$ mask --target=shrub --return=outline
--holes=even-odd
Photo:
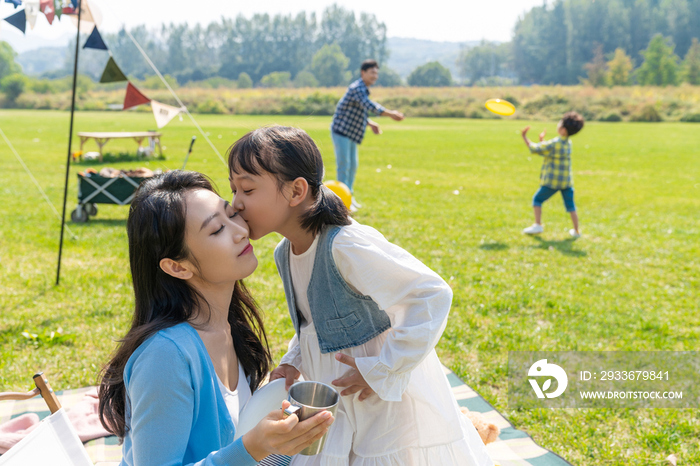
[[[300,88],[307,87],[318,87],[319,83],[315,76],[310,71],[302,70],[296,76],[293,81],[294,87]]]
[[[250,88],[253,86],[253,82],[249,75],[247,73],[243,72],[241,74],[240,72],[237,82],[237,87],[241,89]]]
[[[630,116],[630,121],[641,122],[658,122],[662,121],[662,119],[655,107],[651,105],[646,105],[640,109],[635,113]]]
[[[196,109],[197,113],[208,114],[226,114],[227,110],[221,102],[213,99],[209,99],[197,105]]]
[[[452,85],[452,79],[450,71],[436,60],[425,64],[414,69],[408,77],[407,81],[410,86],[423,87],[444,87]]]
[[[7,76],[0,80],[0,89],[6,96],[8,103],[14,106],[17,99],[25,90],[29,84],[29,78],[19,73],[15,73]]]
[[[549,107],[561,105],[569,104],[569,100],[565,97],[560,95],[555,95],[545,94],[540,97],[525,103],[523,109],[524,110],[529,113],[535,113]]]
[[[617,122],[622,121],[622,117],[619,113],[615,112],[611,112],[606,115],[600,117],[599,121],[608,122]]]
[[[284,98],[281,110],[281,114],[292,115],[333,115],[337,101],[336,97],[332,95],[315,92],[305,98],[289,97]]]
[[[284,88],[291,87],[291,72],[272,72],[262,77],[260,83],[261,86],[267,88]]]
[[[237,88],[237,83],[235,80],[231,80],[227,78],[216,76],[204,80],[198,81],[191,81],[187,83],[185,87],[189,88],[212,89],[217,89],[224,88],[233,89]]]
[[[515,106],[519,106],[520,102],[519,101],[515,96],[508,94],[507,94],[501,99],[504,100],[505,100],[511,103]]]
[[[690,113],[683,116],[680,121],[685,122],[700,123],[700,113]]]
[[[139,83],[134,84],[137,86],[145,89],[158,90],[163,90],[168,88],[159,77],[160,76],[154,75],[153,76],[149,76]],[[175,78],[169,75],[164,75],[165,80],[171,88],[176,89],[179,87],[178,82]]]

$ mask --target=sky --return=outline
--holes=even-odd
[[[438,41],[461,42],[478,40],[507,41],[511,38],[513,28],[519,16],[534,6],[541,6],[544,0],[432,0],[411,8],[406,0],[303,0],[265,0],[260,2],[223,0],[199,0],[195,1],[171,0],[90,0],[101,11],[102,23],[98,29],[108,32],[115,32],[124,24],[128,27],[144,24],[154,28],[165,22],[196,24],[200,23],[205,25],[218,20],[223,16],[232,18],[240,14],[249,17],[256,13],[281,14],[295,14],[301,11],[316,12],[319,21],[324,8],[335,3],[358,14],[364,12],[373,14],[387,26],[387,36],[424,39]],[[62,39],[76,31],[66,18],[50,27],[45,17],[40,14],[34,30],[27,28],[25,40],[27,44]],[[15,42],[21,33],[3,20],[0,29],[0,39]],[[15,11],[12,5],[0,0],[0,17],[5,18]]]

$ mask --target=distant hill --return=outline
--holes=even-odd
[[[442,42],[409,38],[389,37],[386,42],[390,53],[389,59],[387,63],[388,67],[400,74],[404,79],[417,67],[431,61],[438,61],[450,70],[455,80],[459,80],[459,74],[456,62],[462,48],[478,45],[479,41],[459,42]],[[18,37],[12,37],[15,35],[4,30],[2,39],[7,40],[19,54],[17,60],[22,66],[26,74],[36,76],[48,71],[52,71],[63,67],[66,59],[68,38],[62,38],[47,47],[45,42],[22,43],[21,33]]]
[[[462,48],[478,45],[480,41],[456,42],[441,42],[409,38],[391,37],[387,39],[387,47],[390,53],[388,62],[387,63],[388,67],[400,74],[404,79],[417,67],[431,61],[437,61],[449,69],[452,74],[453,79],[457,80],[459,76],[456,61]]]
[[[67,58],[68,52],[67,46],[57,47],[49,47],[46,46],[22,52],[18,54],[16,60],[22,67],[24,73],[31,76],[37,76],[49,71],[53,71],[63,67]]]

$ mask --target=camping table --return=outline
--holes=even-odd
[[[135,139],[140,149],[143,138],[148,138],[154,140],[159,149],[159,153],[162,157],[162,149],[160,143],[160,137],[163,133],[151,131],[145,131],[143,132],[79,132],[77,133],[80,138],[80,156],[82,160],[83,147],[85,142],[90,139],[94,139],[99,147],[100,161],[101,163],[103,160],[102,148],[110,139],[131,138]]]

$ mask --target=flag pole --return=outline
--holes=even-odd
[[[81,4],[81,0],[75,0],[78,8],[78,18],[73,76],[71,109],[69,135],[68,148],[68,153],[66,161],[66,165],[64,191],[63,207],[62,216],[59,249],[56,277],[56,286],[58,286],[60,281],[60,272],[65,223],[67,196],[67,192],[69,177],[70,165],[72,154],[71,155],[74,115],[78,64],[80,33],[80,22],[82,9]]]

